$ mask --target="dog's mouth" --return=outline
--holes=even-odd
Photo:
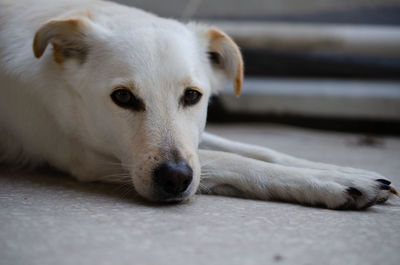
[[[173,198],[165,197],[167,198],[161,197],[158,194],[157,197],[155,200],[155,202],[165,204],[177,204],[181,203],[190,197],[191,196],[181,196]]]
[[[168,193],[163,190],[161,190],[158,188],[153,188],[153,200],[160,203],[175,204],[180,203],[186,200],[192,196],[194,192],[193,191],[192,193],[194,184],[192,182],[191,185],[183,192],[178,194],[174,194]]]

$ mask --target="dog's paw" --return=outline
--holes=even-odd
[[[352,174],[334,173],[327,176],[319,177],[319,181],[326,181],[323,185],[327,192],[326,196],[322,197],[319,194],[319,198],[323,198],[321,203],[331,209],[352,210],[358,210],[365,209],[373,205],[387,201],[392,194],[399,196],[395,188],[391,186],[391,182],[378,174],[379,178],[374,174],[369,175],[361,174]]]
[[[382,183],[379,181],[383,181],[387,183],[391,182],[384,179],[379,179],[374,187],[364,188],[358,187],[358,188],[351,186],[346,189],[346,202],[340,205],[335,209],[365,209],[375,204],[382,203],[388,200],[391,193],[398,193],[394,188],[387,184]]]

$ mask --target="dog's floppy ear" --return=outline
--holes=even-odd
[[[233,82],[234,86],[235,95],[239,98],[241,92],[243,79],[243,62],[241,53],[238,47],[232,39],[227,35],[218,29],[211,26],[206,32],[206,37],[208,41],[208,52],[210,60],[214,68],[218,70],[222,70],[226,78]]]
[[[81,64],[85,61],[88,51],[88,46],[85,42],[85,36],[88,28],[87,22],[83,19],[77,18],[79,19],[56,20],[50,21],[41,26],[36,33],[34,38],[33,47],[34,54],[36,58],[40,58],[45,51],[50,42],[53,46],[53,56],[56,63],[61,64],[68,59],[77,59]]]

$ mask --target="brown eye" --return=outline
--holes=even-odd
[[[111,95],[112,101],[113,99],[114,103],[121,107],[126,108],[130,108],[136,111],[146,110],[145,109],[144,103],[140,99],[136,98],[130,90],[125,88],[121,88],[114,91]]]
[[[202,95],[199,91],[192,89],[188,88],[190,89],[186,89],[185,93],[184,93],[182,101],[184,106],[188,106],[193,105],[199,102],[202,96]]]
[[[112,99],[118,104],[123,104],[121,105],[128,104],[132,101],[132,100],[134,96],[133,95],[128,89],[121,89],[114,91],[112,94]]]

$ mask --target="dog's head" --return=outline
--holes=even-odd
[[[223,87],[227,80],[232,80],[236,95],[240,94],[243,75],[243,63],[239,49],[227,35],[215,28],[194,24],[184,25],[175,21],[154,17],[142,20],[116,18],[104,20],[98,19],[93,15],[51,21],[45,24],[37,31],[34,41],[34,52],[36,57],[40,58],[51,43],[53,59],[47,61],[55,66],[57,72],[69,87],[68,93],[74,100],[73,107],[78,114],[77,128],[74,132],[83,140],[83,144],[99,153],[117,158],[129,174],[138,193],[151,200],[162,201],[180,201],[195,193],[200,181],[200,166],[197,151],[202,132],[205,126],[209,97]]]

